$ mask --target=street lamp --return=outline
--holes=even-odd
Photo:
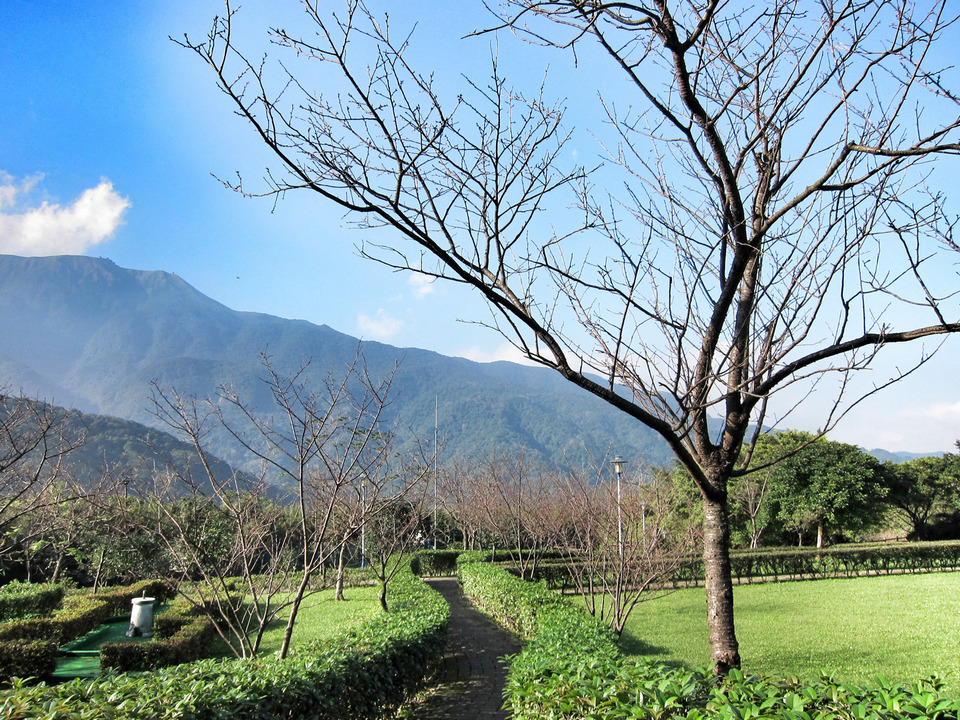
[[[615,474],[617,479],[617,512],[618,534],[618,544],[619,554],[622,562],[624,549],[623,545],[622,522],[621,479],[623,468],[626,462],[622,457],[618,455],[611,462]]]
[[[367,515],[366,504],[366,483],[367,477],[365,473],[360,473],[361,485],[361,569],[365,569],[366,550],[365,535],[366,513]]]

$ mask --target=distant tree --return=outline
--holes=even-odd
[[[535,575],[543,554],[551,542],[555,531],[554,524],[550,518],[553,483],[542,467],[527,458],[523,451],[511,454],[495,449],[479,466],[475,478],[480,484],[472,490],[471,495],[479,508],[485,531],[496,539],[497,546],[510,554],[521,577],[529,579]]]
[[[935,251],[951,244],[954,225],[943,194],[927,184],[934,162],[960,151],[956,73],[939,50],[957,16],[947,0],[837,0],[746,3],[702,2],[605,3],[592,0],[504,0],[490,25],[588,62],[592,84],[564,83],[564,88],[591,87],[572,101],[589,126],[578,136],[565,127],[564,108],[547,100],[544,83],[525,94],[506,83],[496,58],[487,79],[471,77],[452,92],[412,66],[410,36],[373,14],[367,1],[349,0],[341,14],[324,3],[302,3],[309,28],[272,31],[273,48],[287,56],[275,64],[258,49],[244,53],[249,34],[236,30],[231,1],[201,42],[183,41],[213,72],[221,90],[277,160],[260,189],[237,181],[236,191],[279,198],[291,191],[307,191],[339,207],[366,232],[361,254],[384,264],[465,285],[489,303],[495,327],[528,357],[661,434],[701,494],[704,511],[704,560],[712,663],[718,673],[741,664],[733,616],[728,482],[744,472],[755,436],[775,410],[779,424],[807,391],[833,389],[822,416],[826,432],[854,402],[894,382],[930,357],[928,347],[873,386],[851,382],[851,376],[896,346],[959,332],[955,277],[943,275]],[[571,164],[591,137],[607,162],[586,169]],[[796,393],[779,405],[773,399],[788,386]]]
[[[800,431],[779,431],[757,444],[764,451],[755,455],[755,465],[770,457],[773,465],[759,468],[759,472],[769,471],[767,478],[771,500],[777,507],[777,519],[798,538],[798,543],[802,546],[804,537],[812,531],[816,534],[816,547],[823,547],[827,531],[852,533],[869,526],[881,519],[883,508],[882,502],[886,493],[879,461],[854,446],[831,441],[812,433]]]
[[[888,491],[886,501],[894,510],[894,514],[908,527],[912,538],[920,541],[928,539],[929,522],[938,514],[957,510],[960,503],[960,456],[945,453],[942,457],[923,457],[899,464],[887,463],[883,469]]]

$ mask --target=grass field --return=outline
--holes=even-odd
[[[817,677],[821,670],[834,673],[838,680],[864,684],[879,676],[895,682],[909,682],[938,673],[953,692],[960,692],[960,573],[931,574],[747,585],[735,588],[735,618],[744,670],[779,676]],[[687,666],[709,665],[704,590],[688,589],[642,604],[633,613],[620,642],[626,654],[640,655]]]
[[[344,592],[346,600],[342,602],[335,601],[333,589],[320,592],[305,599],[299,612],[291,641],[292,649],[316,640],[331,637],[347,627],[357,624],[381,612],[378,599],[378,588],[374,586],[347,587]],[[268,628],[262,640],[260,654],[265,657],[280,649],[288,613],[284,614]],[[232,657],[227,645],[218,639],[215,643],[214,657]]]

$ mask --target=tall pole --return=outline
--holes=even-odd
[[[617,480],[617,513],[618,535],[618,547],[621,563],[624,555],[622,518],[622,498],[621,483],[622,469],[625,462],[623,458],[618,455],[611,461]]]
[[[361,504],[362,502],[361,515],[361,569],[365,568],[365,534],[366,512],[366,477],[365,473],[361,473]]]
[[[432,549],[437,550],[437,516],[438,494],[438,426],[438,396],[435,396],[435,427],[434,450],[434,477],[433,530],[433,534]]]

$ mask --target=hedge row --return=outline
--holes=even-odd
[[[0,622],[31,616],[40,616],[49,615],[59,608],[64,598],[65,588],[58,584],[43,584],[13,581],[0,588]]]
[[[731,575],[738,583],[856,577],[867,575],[948,571],[960,568],[960,541],[945,541],[933,543],[901,543],[863,546],[858,544],[838,545],[822,549],[810,548],[782,548],[731,552]],[[546,582],[551,589],[564,590],[574,587],[569,572],[570,558],[558,558],[543,556],[532,579]],[[671,580],[675,587],[702,583],[704,578],[702,558],[692,556],[676,572]],[[465,560],[473,561],[489,558],[490,553],[476,553],[462,556]]]
[[[272,658],[223,661],[205,660],[142,674],[125,674],[91,680],[76,680],[53,687],[20,685],[0,695],[0,716],[29,720],[55,717],[59,720],[135,719],[140,720],[168,720],[183,718],[194,720],[241,720],[258,718],[353,719],[382,717],[422,687],[442,655],[450,610],[443,598],[408,572],[390,582],[388,598],[391,610],[334,639],[300,652],[283,661]]]
[[[159,580],[146,580],[129,586],[113,588],[94,594],[69,596],[64,600],[62,609],[50,617],[19,619],[0,624],[0,642],[20,640],[49,641],[61,646],[96,629],[111,616],[130,614],[132,599],[146,594],[161,599],[167,599],[172,592],[168,584]]]
[[[543,584],[527,584],[502,569],[462,563],[460,571],[465,591],[482,593],[476,600],[499,613],[514,612],[502,599],[511,594],[524,598],[531,607],[517,608],[520,616],[507,624],[522,628],[533,618],[533,634],[521,652],[510,660],[505,706],[515,720],[559,720],[649,718],[685,718],[689,720],[736,720],[748,718],[787,718],[791,720],[876,720],[898,717],[955,720],[960,712],[960,699],[948,696],[936,679],[924,680],[910,686],[887,684],[866,688],[837,683],[825,675],[816,681],[782,680],[732,671],[727,678],[715,678],[708,669],[693,670],[622,657],[610,630],[569,603],[557,603],[556,596]]]
[[[167,583],[157,580],[147,580],[125,587],[111,588],[95,594],[70,596],[63,600],[63,607],[52,616],[18,619],[0,624],[0,682],[8,683],[13,677],[32,678],[46,678],[56,669],[56,649],[98,628],[111,617],[129,613],[132,599],[145,594],[165,599],[173,592]]]
[[[817,579],[883,574],[945,571],[960,568],[960,540],[928,543],[890,543],[875,545],[842,544],[821,549],[805,548],[768,549],[752,551],[737,551],[731,554],[731,570],[733,577],[741,582],[750,582],[757,579],[772,580]],[[676,577],[677,583],[703,580],[702,559],[692,559],[689,566]]]
[[[211,620],[188,603],[177,603],[154,619],[154,640],[147,642],[124,642],[103,644],[100,649],[100,670],[114,670],[118,672],[145,671],[195,661],[209,656],[210,649],[216,630]]]

